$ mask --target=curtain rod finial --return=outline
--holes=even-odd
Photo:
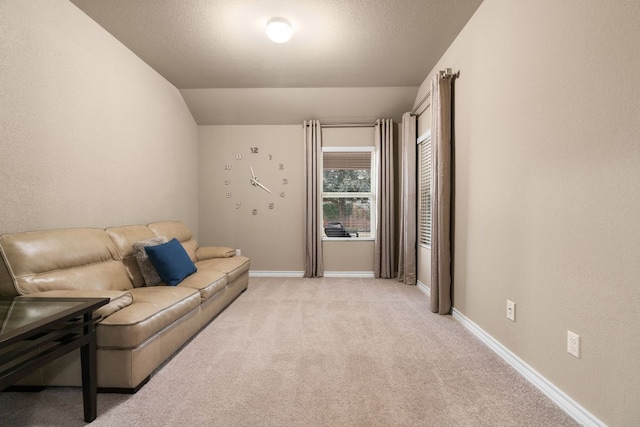
[[[454,78],[452,77],[458,78],[460,73],[459,69],[457,72],[453,73],[451,68],[447,68],[444,70],[440,70],[439,73],[440,77],[443,78]]]

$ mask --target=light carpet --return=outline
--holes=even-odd
[[[135,395],[98,394],[98,417],[91,426],[462,426],[574,426],[578,424],[451,317],[432,314],[426,297],[419,289],[390,280],[326,278],[321,279],[273,278],[250,278],[249,289],[154,374],[149,382]],[[0,393],[0,426],[83,426],[81,388],[48,388],[38,393]]]

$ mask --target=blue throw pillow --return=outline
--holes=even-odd
[[[196,267],[189,257],[185,250],[178,240],[174,238],[168,242],[156,246],[146,247],[145,249],[149,259],[155,268],[163,282],[169,285],[174,286],[180,283],[183,279],[197,271]]]

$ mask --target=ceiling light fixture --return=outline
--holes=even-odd
[[[291,37],[293,32],[291,24],[286,18],[277,17],[269,20],[266,27],[266,32],[268,36],[273,42],[278,43],[284,43],[288,41]]]

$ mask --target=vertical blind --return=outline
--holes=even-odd
[[[429,138],[419,144],[419,167],[420,173],[419,192],[420,196],[419,211],[419,241],[421,245],[431,246],[431,225],[432,221],[431,208],[431,177],[432,173],[431,156],[431,139]]]

